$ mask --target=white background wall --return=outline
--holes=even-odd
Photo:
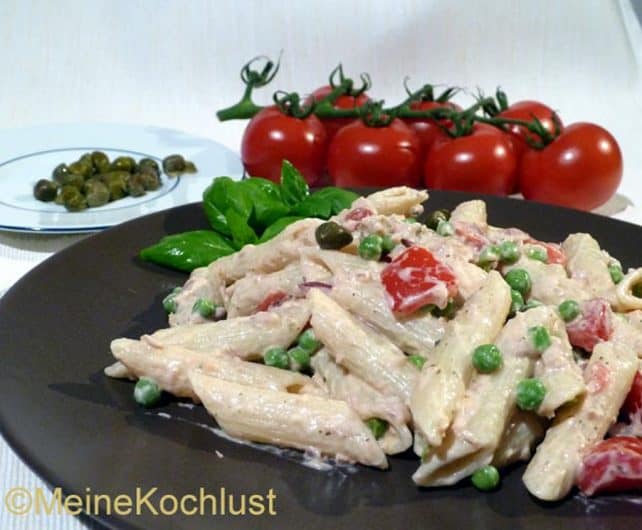
[[[0,0],[0,128],[52,122],[104,121],[164,125],[215,138],[237,150],[244,123],[217,123],[213,112],[240,97],[239,69],[246,60],[262,52],[274,56],[284,50],[282,69],[271,89],[260,94],[265,102],[274,88],[309,91],[324,83],[328,72],[341,60],[349,73],[370,72],[375,83],[372,95],[396,102],[403,94],[401,80],[408,74],[414,87],[426,82],[455,84],[473,90],[478,86],[490,93],[500,83],[512,100],[535,97],[558,109],[564,121],[596,121],[612,131],[623,147],[626,168],[623,191],[642,203],[642,81],[642,37],[629,0],[309,0],[305,1],[281,0]]]

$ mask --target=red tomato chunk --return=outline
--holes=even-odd
[[[621,436],[607,439],[601,442],[591,449],[589,453],[585,456],[581,465],[577,480],[577,484],[581,491],[587,495],[605,492],[616,492],[642,489],[642,439],[628,436]]]
[[[282,291],[277,291],[267,295],[265,299],[257,306],[257,311],[261,312],[263,311],[267,311],[272,308],[280,305],[286,301],[289,297],[288,294]]]
[[[622,413],[631,419],[640,411],[642,411],[642,371],[638,371],[633,382],[632,386],[622,407]]]
[[[400,314],[409,314],[429,304],[434,304],[441,308],[446,306],[449,298],[455,297],[458,291],[456,278],[451,268],[440,262],[425,248],[413,246],[407,249],[390,263],[381,273],[381,279],[389,297],[393,311]]]
[[[608,340],[612,333],[611,310],[608,302],[602,299],[594,299],[582,303],[582,311],[579,317],[567,324],[566,328],[571,344],[587,351],[591,353],[597,343]]]

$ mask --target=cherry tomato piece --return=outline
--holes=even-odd
[[[409,314],[429,304],[434,304],[443,309],[447,305],[449,298],[455,297],[458,291],[456,278],[451,268],[439,261],[425,248],[413,246],[404,251],[385,267],[381,274],[381,280],[390,299],[393,311],[400,314]]]
[[[607,341],[611,336],[613,329],[611,316],[612,312],[609,303],[602,299],[593,299],[582,303],[580,316],[565,325],[571,344],[587,351],[592,352],[596,344],[602,341]]]
[[[490,125],[475,123],[471,134],[455,138],[450,137],[436,140],[426,156],[424,167],[424,182],[427,188],[466,191],[497,195],[505,195],[512,191],[516,177],[517,161],[511,140],[507,134]]]
[[[577,484],[581,491],[587,495],[605,492],[617,492],[642,489],[642,439],[628,436],[618,436],[600,442],[586,454],[581,464],[577,479]]]
[[[314,184],[323,174],[327,149],[327,134],[320,120],[313,115],[300,119],[289,116],[280,111],[276,106],[263,109],[252,118],[244,132],[241,145],[241,156],[246,172],[251,176],[262,177],[276,182],[280,181],[281,166],[284,159],[288,160],[302,173],[308,184]]]
[[[622,413],[632,419],[640,411],[642,411],[642,371],[638,371],[635,377],[626,399],[622,407]]]
[[[559,244],[544,242],[533,239],[530,239],[526,242],[533,244],[543,247],[546,251],[547,255],[547,264],[565,264],[567,259],[564,252]]]
[[[288,294],[282,291],[276,291],[267,295],[265,299],[257,306],[257,311],[261,312],[266,311],[272,308],[280,305],[290,298]]]
[[[406,186],[417,187],[420,183],[420,148],[419,141],[414,131],[399,119],[394,119],[388,126],[370,127],[357,120],[339,130],[329,146],[327,165],[332,182],[338,186],[354,187],[361,186]]]
[[[348,95],[341,95],[334,101],[332,106],[337,109],[355,109],[360,107],[370,99],[366,93],[362,93],[356,96]],[[351,123],[355,119],[349,118],[329,118],[321,120],[326,130],[328,142],[330,142],[339,129]],[[328,95],[334,89],[328,85],[319,88],[312,93],[306,100],[306,104],[310,104],[314,100],[319,101]]]
[[[616,141],[611,134],[600,126],[589,123],[576,123],[566,127],[557,139],[541,150],[528,149],[522,157],[519,172],[520,188],[525,198],[547,203],[583,210],[591,210],[605,203],[615,192],[621,181],[623,168],[621,151]]]

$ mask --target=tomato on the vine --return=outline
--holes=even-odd
[[[513,188],[517,170],[517,159],[515,155],[512,142],[508,135],[495,127],[480,123],[475,123],[470,134],[462,136],[438,138],[426,155],[424,166],[424,183],[428,188],[450,190],[468,191],[496,195],[507,195]]]
[[[452,122],[446,119],[438,120],[427,118],[404,118],[404,121],[416,132],[421,144],[422,152],[425,154],[438,138],[445,138],[447,136],[442,127],[448,128],[452,126]],[[410,104],[411,111],[426,111],[438,108],[444,108],[452,110],[461,111],[461,107],[451,102],[427,101],[415,101]]]
[[[420,144],[415,132],[399,119],[395,119],[387,126],[369,126],[357,120],[339,130],[329,146],[327,164],[331,180],[336,186],[399,186],[403,185],[417,187],[420,183]]]
[[[332,104],[333,108],[338,109],[343,109],[352,110],[360,107],[370,99],[364,91],[355,96],[347,94],[345,94],[338,97]],[[329,118],[321,120],[326,130],[328,138],[328,142],[330,142],[339,129],[351,123],[355,118]],[[314,100],[319,101],[332,92],[333,86],[327,85],[316,89],[306,100],[306,104],[310,104]]]
[[[598,125],[582,122],[567,126],[555,140],[541,150],[530,149],[526,151],[521,161],[519,173],[520,187],[525,198],[583,210],[591,210],[606,202],[615,192],[621,181],[623,168],[621,151],[616,141],[610,133]]]
[[[246,171],[249,175],[262,177],[279,183],[283,158],[289,160],[303,175],[309,184],[316,182],[323,173],[327,148],[327,134],[321,122],[314,114],[302,119],[287,115],[274,105],[263,109],[252,118],[244,132],[241,145],[241,157]]]
[[[539,102],[530,100],[524,100],[512,104],[506,109],[497,114],[496,118],[504,118],[528,121],[539,120],[545,130],[553,136],[556,131],[555,119],[561,127],[561,122],[553,110],[549,107]],[[538,136],[521,125],[515,124],[507,124],[506,129],[514,140],[514,146],[516,154],[519,160],[529,147],[527,139],[531,141],[536,142],[540,140]]]

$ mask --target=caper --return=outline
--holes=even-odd
[[[73,174],[78,175],[84,178],[90,177],[93,173],[93,165],[85,159],[86,160],[79,160],[72,163],[68,166],[69,172]]]
[[[44,202],[48,202],[52,201],[56,198],[58,190],[58,185],[54,182],[50,180],[46,179],[40,179],[34,187],[34,197],[39,200]]]
[[[143,182],[144,189],[150,191],[154,191],[158,189],[161,185],[160,175],[150,168],[144,168],[139,174]]]
[[[110,169],[110,162],[108,156],[104,152],[100,151],[94,151],[91,155],[91,160],[94,168],[97,173],[107,173]]]
[[[57,165],[52,172],[52,179],[60,184],[64,184],[64,177],[69,174],[69,169],[66,163],[62,163]]]
[[[193,162],[189,161],[185,161],[185,167],[183,171],[185,173],[195,173],[198,171],[197,168]]]
[[[138,169],[141,173],[142,171],[150,169],[158,175],[160,175],[160,168],[157,162],[150,158],[142,158],[138,163]]]
[[[445,222],[449,220],[450,216],[450,212],[445,209],[439,209],[430,213],[424,224],[433,230],[436,230],[440,222]]]
[[[81,190],[85,181],[85,177],[81,174],[73,172],[67,172],[60,176],[59,184],[63,186],[67,186],[67,185],[76,187],[77,189]]]
[[[140,173],[135,173],[137,174],[130,175],[127,181],[127,190],[129,194],[134,197],[138,197],[145,194],[145,177]]]
[[[101,206],[109,202],[110,196],[110,191],[103,181],[95,179],[91,179],[84,185],[84,190],[88,206],[93,207]]]
[[[135,171],[136,167],[136,162],[132,157],[128,156],[119,156],[112,161],[110,168],[113,171],[125,171],[131,173]]]
[[[185,170],[185,160],[182,155],[177,154],[173,154],[163,159],[162,164],[163,170],[167,175],[171,177],[175,177],[181,175]]]
[[[73,186],[64,186],[61,193],[63,204],[68,211],[79,211],[83,210],[87,208],[87,204],[86,200],[84,196],[79,189]]]
[[[127,182],[129,175],[126,171],[113,171],[103,175],[103,180],[109,191],[110,195],[110,200],[116,200],[125,196],[127,189]]]
[[[330,221],[318,226],[315,232],[315,238],[321,249],[332,249],[337,250],[342,248],[349,244],[353,241],[353,237],[351,233],[342,226],[334,222]]]

